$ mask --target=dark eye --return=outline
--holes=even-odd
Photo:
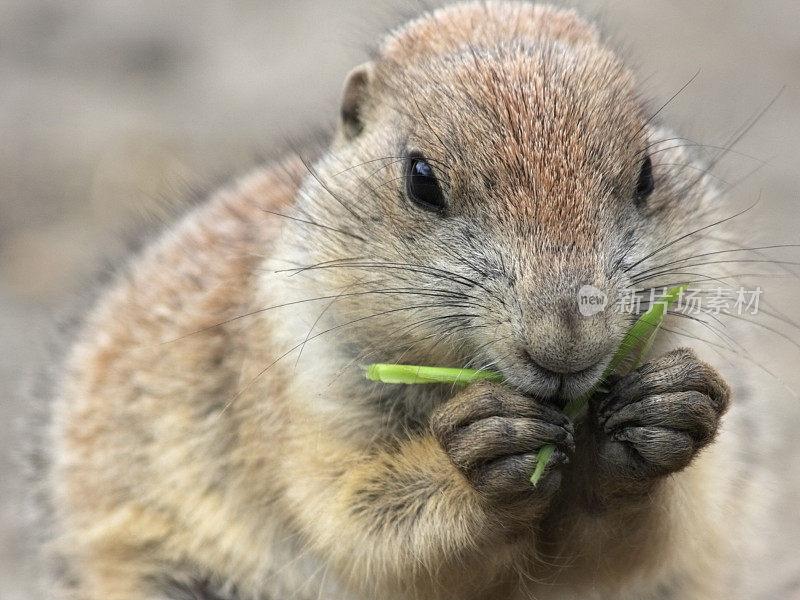
[[[435,212],[442,212],[446,206],[443,193],[431,166],[423,156],[413,155],[408,158],[407,173],[407,195],[413,202],[423,209]]]
[[[648,155],[643,161],[639,175],[636,190],[636,202],[642,202],[654,191],[654,181],[652,169],[652,161]]]

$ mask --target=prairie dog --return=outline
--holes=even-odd
[[[351,72],[345,85],[338,130],[321,156],[309,166],[295,156],[258,170],[208,199],[135,258],[94,306],[67,357],[53,405],[48,486],[53,515],[51,550],[60,562],[65,596],[82,600],[322,598],[728,598],[738,500],[739,413],[732,409],[719,427],[732,393],[720,374],[687,348],[654,347],[648,364],[614,381],[574,423],[561,412],[566,401],[588,390],[600,375],[634,317],[611,309],[586,318],[578,312],[578,289],[588,284],[617,299],[631,286],[662,286],[670,278],[646,278],[647,270],[698,251],[673,241],[712,221],[720,202],[705,177],[678,167],[694,160],[647,116],[631,74],[593,28],[573,12],[521,3],[458,4],[426,14],[388,34],[373,60]],[[495,368],[507,384],[390,387],[366,381],[359,366],[370,361]],[[553,443],[558,448],[537,488],[528,482],[541,446]],[[704,238],[702,252],[717,249]]]

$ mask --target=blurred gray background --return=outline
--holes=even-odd
[[[105,257],[120,254],[119,236],[127,224],[151,213],[161,200],[246,170],[255,160],[335,119],[339,89],[348,69],[361,61],[379,33],[419,7],[403,0],[321,0],[213,2],[84,0],[80,1],[0,0],[0,353],[0,599],[32,598],[21,543],[27,537],[21,522],[13,455],[26,433],[13,427],[24,407],[18,391],[22,374],[42,360],[41,345],[50,334],[51,318],[84,288]],[[782,94],[735,148],[743,154],[729,154],[716,173],[732,180],[755,170],[731,192],[732,206],[744,206],[761,196],[746,241],[799,242],[800,149],[800,3],[790,0],[765,2],[670,0],[639,2],[588,0],[572,3],[600,21],[640,74],[646,93],[658,107],[696,73],[695,81],[663,111],[664,119],[689,139],[720,146],[782,90]],[[800,483],[785,497],[781,540],[767,550],[764,569],[775,582],[765,598],[777,597],[797,571],[800,522],[793,505]],[[777,434],[788,449],[782,455],[781,473],[788,481],[800,481],[798,437],[793,432],[800,411],[784,400],[787,426]],[[779,351],[774,369],[792,389],[798,389],[798,353]],[[777,282],[770,290],[790,310],[794,289]],[[786,329],[786,334],[797,340],[797,330]]]

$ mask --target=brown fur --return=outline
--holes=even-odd
[[[506,470],[475,472],[476,448],[498,453],[516,436],[527,436],[530,457],[548,434],[564,445],[571,437],[545,425],[559,409],[528,411],[548,397],[560,402],[581,392],[598,376],[630,321],[614,311],[581,321],[564,304],[584,281],[615,295],[629,283],[615,264],[630,264],[714,212],[705,178],[688,187],[686,174],[667,165],[689,160],[680,148],[653,154],[657,185],[644,210],[631,201],[645,144],[665,135],[647,121],[630,74],[589,25],[570,12],[523,4],[488,2],[442,9],[412,22],[389,35],[375,61],[351,77],[343,105],[344,120],[328,152],[309,170],[296,158],[255,172],[192,212],[134,261],[94,308],[68,359],[55,402],[51,431],[54,460],[48,479],[57,521],[50,549],[67,563],[67,597],[86,600],[204,597],[243,598],[724,598],[726,594],[735,437],[726,434],[692,461],[626,487],[614,478],[601,482],[602,452],[593,450],[594,425],[579,422],[571,464],[552,466],[542,487],[511,493]],[[374,361],[493,367],[504,372],[511,387],[380,386],[365,381],[358,364]],[[403,152],[418,147],[440,174],[449,201],[447,221],[414,208],[403,197]],[[554,380],[528,369],[520,345],[549,369],[572,374],[557,395]],[[713,438],[728,395],[719,382],[719,402],[691,454]],[[483,404],[492,418],[485,433],[458,429]],[[519,429],[505,436],[489,426],[511,418]],[[681,353],[687,366],[675,383],[680,389],[698,362]],[[721,381],[712,370],[702,380]]]

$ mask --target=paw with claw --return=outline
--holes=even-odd
[[[701,448],[709,444],[716,435],[721,417],[729,406],[730,388],[714,369],[698,359],[692,350],[683,348],[672,351],[624,376],[610,379],[608,392],[597,396],[592,402],[592,412],[596,421],[599,466],[604,474],[618,481],[632,480],[639,481],[657,478],[684,469]]]
[[[522,394],[502,384],[482,382],[470,386],[461,393],[437,409],[432,418],[432,431],[457,471],[466,478],[487,504],[504,512],[524,514],[537,511],[548,502],[560,485],[561,477],[560,469],[574,447],[573,425],[561,411]],[[547,444],[555,444],[557,449],[551,457],[540,483],[535,488],[529,480],[536,466],[538,451]]]

